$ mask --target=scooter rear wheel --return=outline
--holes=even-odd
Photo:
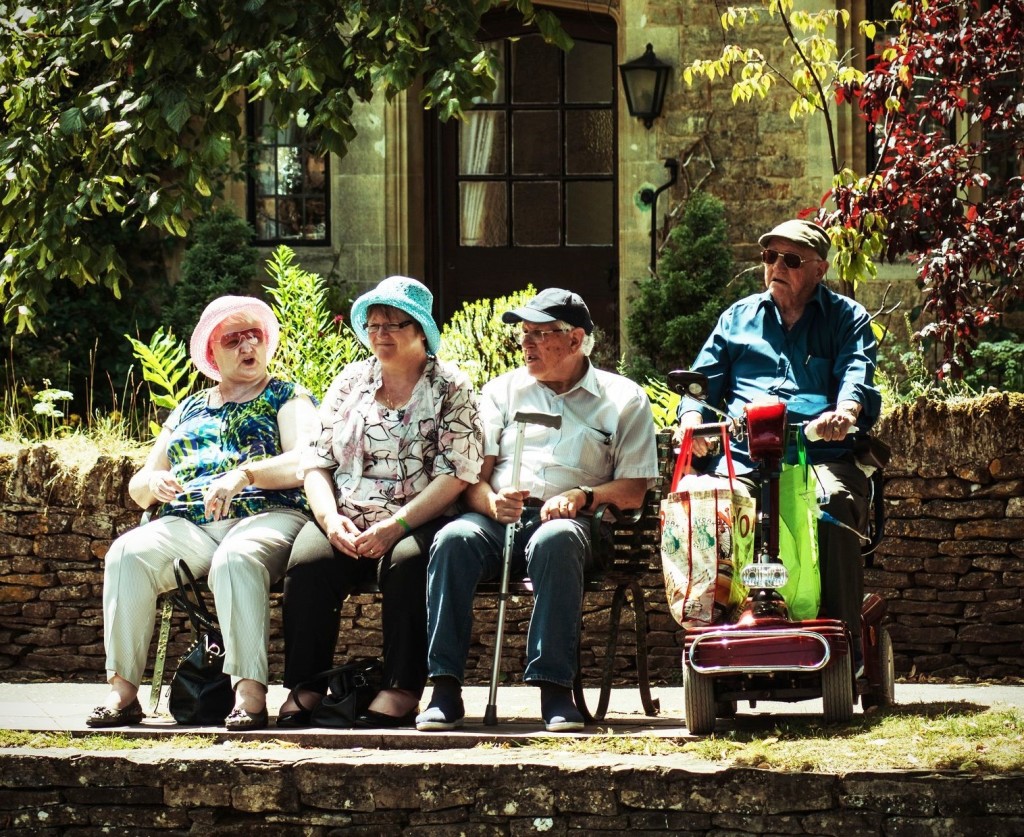
[[[713,681],[710,676],[696,671],[689,665],[683,667],[683,682],[686,724],[691,734],[698,735],[710,734],[714,732],[716,720],[716,704]]]
[[[822,670],[822,691],[824,722],[829,723],[841,723],[848,722],[853,716],[853,675],[849,656],[833,657],[831,662]]]
[[[895,704],[895,681],[893,645],[888,631],[884,627],[879,629],[879,639],[877,651],[879,658],[878,663],[880,675],[880,684],[861,696],[861,706],[865,709],[875,706],[885,708]]]

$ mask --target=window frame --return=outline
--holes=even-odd
[[[258,246],[271,246],[283,244],[293,247],[331,247],[331,177],[330,154],[322,155],[317,153],[315,143],[304,136],[304,131],[292,117],[285,128],[279,128],[261,117],[263,102],[248,101],[246,108],[246,121],[249,150],[246,171],[246,218],[255,231],[254,243]],[[280,150],[295,149],[295,158],[300,161],[300,170],[305,171],[310,160],[322,160],[323,191],[316,191],[308,189],[308,171],[303,174],[303,188],[297,191],[287,191],[287,187],[281,185],[280,175],[281,169]],[[280,235],[282,224],[280,210],[282,202],[294,200],[300,207],[297,222],[300,232],[295,235]],[[275,192],[262,192],[260,182],[260,162],[263,152],[272,148],[274,157],[273,175]],[[275,225],[277,235],[265,236],[259,208],[261,200],[274,200],[275,214],[267,217],[267,222]],[[307,207],[311,200],[323,200],[323,234],[316,232],[314,223],[308,220]],[[282,142],[277,140],[283,132],[293,132],[301,137],[299,142]],[[300,231],[314,225],[313,235],[304,234]],[[274,140],[269,142],[265,137],[269,133]]]

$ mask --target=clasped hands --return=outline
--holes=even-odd
[[[504,488],[492,495],[493,516],[496,521],[507,525],[519,521],[526,501],[530,495],[529,491],[523,490],[516,491],[510,488]],[[568,496],[569,492],[552,496],[540,506],[540,521],[565,518],[571,519],[577,517],[577,504]]]
[[[250,483],[242,471],[235,469],[220,474],[203,487],[203,496],[204,514],[209,520],[217,521],[227,516],[227,512],[232,498]],[[149,476],[147,485],[154,499],[161,503],[170,502],[186,490],[169,469],[154,470]]]
[[[228,471],[218,476],[203,488],[203,501],[205,517],[214,521],[225,518],[231,500],[247,483],[245,476],[239,471]],[[156,470],[151,473],[148,480],[148,488],[156,501],[162,503],[170,502],[186,490],[170,470]]]
[[[337,512],[327,514],[321,525],[332,546],[352,558],[379,559],[404,535],[405,531],[401,524],[391,518],[376,523],[364,531],[360,531],[351,519]]]

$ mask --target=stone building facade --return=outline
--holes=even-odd
[[[692,188],[700,187],[724,201],[739,271],[755,262],[757,235],[780,220],[817,207],[831,185],[832,161],[823,118],[791,120],[785,94],[734,105],[729,83],[699,81],[691,87],[682,82],[681,70],[695,59],[717,57],[723,41],[718,4],[692,0],[555,0],[536,4],[556,11],[577,41],[576,61],[596,46],[584,73],[590,84],[598,71],[606,81],[584,95],[538,104],[546,96],[511,92],[497,118],[512,120],[557,112],[562,120],[552,131],[508,128],[508,171],[499,162],[475,163],[466,148],[479,137],[470,124],[444,126],[420,107],[416,88],[388,104],[377,98],[356,108],[357,135],[344,158],[331,157],[326,165],[329,210],[324,239],[311,244],[301,235],[285,242],[295,249],[301,265],[332,279],[353,297],[388,274],[406,274],[423,280],[434,290],[439,321],[446,320],[466,298],[481,298],[533,286],[568,285],[596,304],[599,325],[624,348],[621,329],[636,282],[648,277],[653,223],[658,244]],[[475,185],[464,181],[481,172],[508,180],[490,184],[509,193],[509,224],[525,218],[542,219],[556,235],[560,224],[554,204],[561,201],[564,241],[519,241],[514,231],[506,246],[479,246],[465,240],[468,209],[461,190]],[[643,54],[648,43],[671,68],[663,112],[649,128],[628,113],[617,66]],[[865,127],[845,113],[832,114],[841,163],[863,168]],[[776,19],[737,34],[745,45],[757,47],[777,65],[788,65],[782,25]],[[573,207],[582,202],[590,213],[607,198],[607,211],[581,241],[573,241]],[[641,200],[641,192],[666,184],[668,159],[681,167],[677,183],[659,196],[655,209]],[[507,18],[480,36],[494,50],[510,35],[526,41]],[[229,184],[229,201],[253,215],[252,181]],[[578,181],[591,175],[600,180],[582,201],[573,197]],[[865,14],[865,0],[840,0],[855,22]],[[531,74],[542,74],[542,52],[532,53]],[[838,33],[842,47],[863,53],[863,46]],[[582,145],[586,162],[574,163],[569,146]],[[453,142],[460,163],[443,163]],[[519,144],[535,164],[517,162]],[[526,100],[527,113],[515,110],[517,96]],[[907,270],[883,268],[886,280]],[[795,6],[816,10],[820,5],[804,1]],[[572,75],[551,84],[572,85]]]

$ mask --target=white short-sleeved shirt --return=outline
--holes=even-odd
[[[484,454],[497,457],[489,484],[496,491],[512,485],[512,469],[517,427],[514,417],[518,411],[550,413],[562,418],[558,429],[532,424],[526,425],[519,488],[529,490],[531,497],[544,500],[579,485],[599,485],[617,478],[644,478],[651,487],[658,476],[656,433],[649,401],[643,389],[625,377],[588,366],[586,374],[570,391],[558,395],[521,368],[486,383],[481,392],[481,417],[484,429]]]

